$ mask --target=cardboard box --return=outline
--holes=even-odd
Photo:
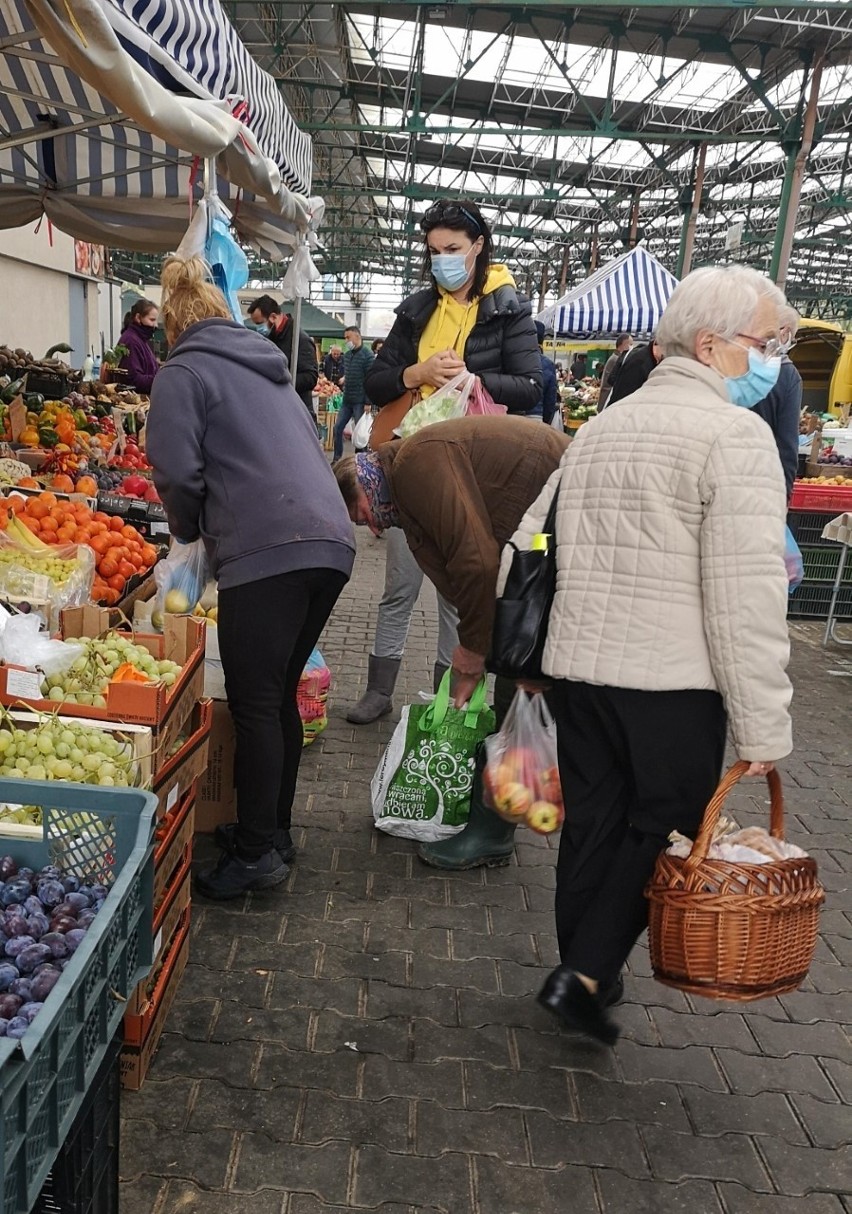
[[[185,866],[187,859],[191,859],[194,830],[194,798],[189,795],[172,816],[174,820],[165,819],[163,825],[167,827],[162,838],[155,840],[153,905],[156,925],[158,910],[166,901],[170,884],[176,872]]]
[[[162,904],[155,913],[154,926],[154,957],[152,965],[152,973],[156,974],[175,942],[180,938],[190,921],[191,907],[191,849],[184,863],[173,877]],[[128,1000],[126,1010],[129,1017],[141,1016],[148,1004],[148,979],[141,982]],[[126,1032],[125,1040],[131,1041]],[[132,1044],[142,1044],[138,1040]]]
[[[152,732],[150,727],[130,724],[122,725],[105,721],[63,715],[55,717],[58,722],[75,726],[81,725],[100,730],[117,738],[130,746],[140,786],[148,787],[152,777]],[[14,726],[25,730],[36,728],[41,722],[41,717],[30,711],[12,711],[7,714]]]
[[[214,700],[224,701],[226,697],[224,672],[219,650],[218,627],[214,624],[207,629],[204,668],[204,695]]]
[[[201,833],[212,833],[220,823],[236,822],[236,792],[234,786],[234,767],[235,739],[233,722],[226,702],[215,700],[212,703],[212,726],[210,730],[207,768],[199,783],[196,805],[196,830]]]
[[[170,757],[164,750],[156,756],[152,790],[158,798],[157,816],[159,820],[174,808],[189,791],[193,784],[205,771],[208,765],[208,748],[212,722],[212,701],[202,699],[194,707],[182,733],[188,735],[178,751]]]
[[[149,1070],[166,1021],[189,957],[189,923],[183,928],[183,936],[175,942],[161,971],[149,1004],[139,1016],[129,1015],[125,1017],[125,1033],[130,1033],[135,1040],[124,1045],[121,1057],[121,1078],[122,1088],[139,1091]]]

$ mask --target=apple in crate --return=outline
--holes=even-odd
[[[534,832],[542,834],[551,834],[559,828],[563,819],[563,812],[557,804],[548,801],[540,800],[531,804],[525,816],[526,823]]]

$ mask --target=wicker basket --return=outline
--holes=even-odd
[[[729,792],[748,769],[748,763],[738,762],[726,773],[705,812],[698,836],[686,860],[662,853],[646,892],[649,902],[649,942],[654,975],[659,981],[687,992],[717,999],[749,1001],[796,990],[807,974],[817,940],[819,910],[825,895],[818,879],[816,861],[807,858],[748,865],[708,859],[707,854],[720,811]],[[767,776],[771,797],[771,835],[784,838],[781,780],[774,771]]]

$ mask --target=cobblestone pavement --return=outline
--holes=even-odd
[[[352,1209],[392,1214],[675,1214],[843,1214],[852,1212],[852,994],[852,765],[852,660],[820,650],[817,627],[796,625],[793,667],[798,751],[784,766],[790,836],[817,857],[828,893],[817,957],[804,991],[742,1007],[688,998],[653,981],[644,945],[631,958],[624,1003],[615,1011],[623,1033],[615,1050],[588,1045],[560,1030],[531,999],[557,955],[553,921],[554,845],[521,831],[516,860],[509,868],[446,877],[418,863],[411,844],[372,831],[368,784],[394,720],[361,729],[347,725],[342,711],[361,691],[383,573],[383,544],[364,535],[355,574],[322,644],[335,678],[330,728],[305,756],[295,816],[300,855],[284,890],[226,907],[195,903],[191,960],[144,1091],[124,1096],[122,1214],[333,1214]],[[427,687],[434,646],[434,609],[428,597],[414,619],[398,701]],[[762,787],[752,782],[732,799],[731,808],[744,820],[767,822]]]

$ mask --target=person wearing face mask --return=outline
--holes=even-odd
[[[479,378],[494,400],[507,408],[509,414],[524,416],[536,412],[542,397],[541,359],[529,301],[518,294],[512,275],[504,265],[492,261],[492,234],[478,206],[474,202],[441,200],[428,209],[419,222],[424,241],[423,278],[428,285],[403,301],[396,310],[396,320],[366,377],[367,394],[380,419],[381,409],[412,391],[426,398],[466,369]],[[346,716],[353,723],[365,725],[392,711],[392,696],[401,663],[411,617],[424,578],[400,529],[387,530],[386,582],[380,604],[366,692]],[[451,605],[439,595],[439,634],[434,676],[436,685],[451,663],[460,674],[465,661],[458,650],[457,617]]]
[[[160,365],[152,348],[152,340],[157,327],[159,314],[158,307],[153,301],[146,299],[139,299],[124,316],[122,332],[118,342],[129,351],[119,361],[119,368],[128,372],[132,386],[140,393],[149,394],[155,377],[159,370]]]
[[[288,366],[292,366],[292,356],[295,327],[292,317],[269,295],[263,295],[248,305],[248,315],[258,333],[269,338],[287,359]],[[316,347],[310,335],[300,329],[298,333],[295,389],[313,419],[314,415],[312,394],[318,380],[319,371]]]
[[[664,358],[637,392],[584,425],[511,541],[527,550],[558,489],[556,524],[557,580],[543,660],[558,736],[559,765],[566,812],[558,856],[555,910],[561,964],[547,979],[538,1000],[568,1026],[611,1045],[619,1031],[606,1009],[621,996],[621,968],[648,921],[644,889],[672,829],[693,838],[720,778],[727,732],[751,775],[762,777],[792,750],[785,552],[786,488],[772,433],[751,410],[774,387],[782,363],[778,324],[785,296],[750,267],[696,269],[675,289],[656,333]],[[513,551],[503,553],[499,594]]]
[[[333,463],[339,461],[343,456],[344,431],[350,422],[355,426],[362,417],[367,401],[365,389],[365,378],[374,360],[373,353],[364,346],[359,326],[352,325],[345,328],[344,335],[346,348],[343,358],[344,372],[339,382],[343,392],[341,406],[337,416],[334,432]]]
[[[764,399],[753,407],[755,414],[763,419],[771,429],[775,439],[785,478],[788,500],[791,495],[798,468],[799,444],[799,428],[803,391],[802,378],[789,356],[789,351],[795,343],[795,337],[799,322],[799,316],[795,309],[789,306],[783,311],[781,319],[782,360],[777,382]]]

